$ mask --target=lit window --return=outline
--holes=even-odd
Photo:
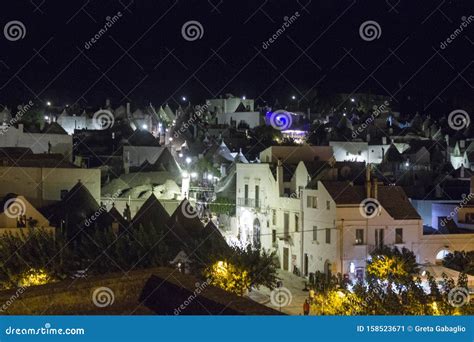
[[[356,236],[355,243],[356,245],[360,245],[364,244],[364,230],[362,229],[356,229]]]
[[[402,244],[403,242],[403,228],[396,228],[395,231],[395,243],[398,244]]]

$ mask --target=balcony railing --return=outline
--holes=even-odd
[[[259,199],[247,198],[237,198],[237,205],[243,207],[260,208],[261,202]]]

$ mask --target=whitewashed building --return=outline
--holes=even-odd
[[[61,131],[61,127],[57,127],[55,123],[53,129],[44,131],[40,133],[32,133],[24,131],[24,127],[23,124],[18,124],[18,129],[13,126],[5,127],[0,126],[0,131],[4,132],[0,136],[0,148],[5,147],[20,147],[29,148],[34,153],[40,154],[47,153],[61,153],[68,161],[72,161],[72,152],[73,146],[72,137],[65,132]]]

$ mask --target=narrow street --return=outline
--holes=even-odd
[[[303,315],[303,304],[306,298],[308,298],[308,291],[304,291],[305,279],[285,271],[279,270],[278,275],[283,284],[281,289],[282,305],[281,307],[277,305],[273,305],[270,299],[271,292],[267,287],[262,287],[259,289],[252,290],[249,294],[249,298],[257,302],[278,310],[289,315]],[[283,287],[289,290],[289,292],[284,291]],[[273,297],[278,301],[278,295]],[[285,296],[288,292],[290,296]],[[277,292],[278,288],[273,291]]]

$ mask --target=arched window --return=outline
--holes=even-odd
[[[439,250],[436,256],[436,262],[438,263],[442,263],[443,259],[450,253],[451,253],[450,251],[446,249]]]

